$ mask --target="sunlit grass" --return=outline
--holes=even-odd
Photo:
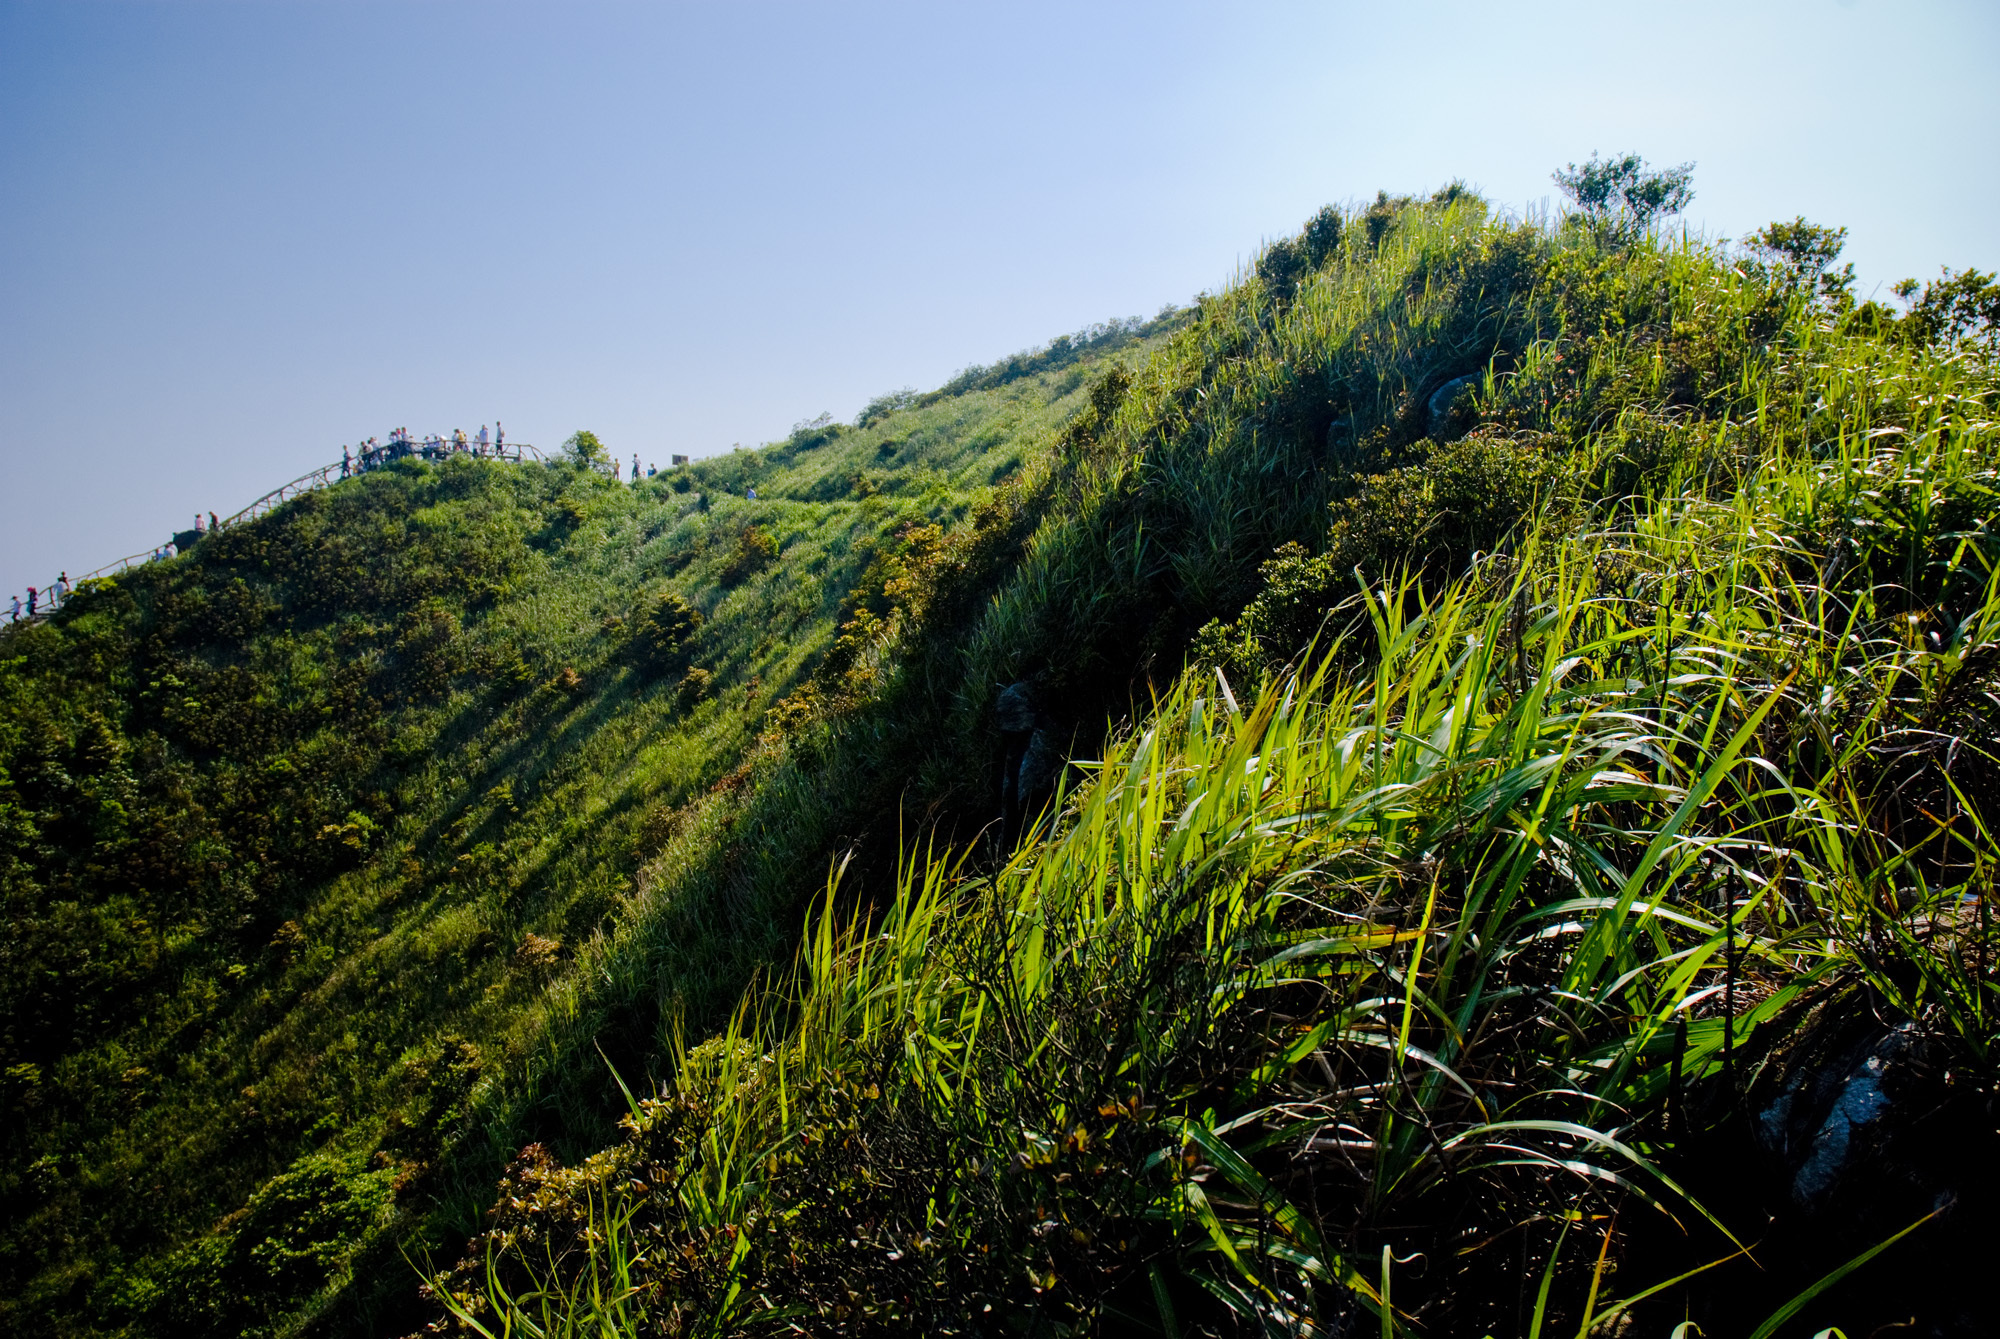
[[[681,1055],[659,1103],[638,1103],[627,1140],[548,1184],[564,1187],[543,1220],[501,1219],[555,1254],[506,1259],[495,1276],[560,1284],[603,1253],[587,1226],[612,1214],[652,1245],[624,1275],[649,1315],[715,1333],[776,1330],[800,1317],[936,1331],[981,1329],[995,1312],[1051,1328],[1106,1319],[1175,1334],[1189,1309],[1220,1308],[1261,1333],[1398,1332],[1448,1304],[1467,1326],[1526,1312],[1533,1332],[1586,1332],[1747,1256],[1759,1227],[1687,1189],[1673,1163],[1804,1003],[1864,989],[1985,1065],[1994,1042],[1985,906],[1996,853],[1977,798],[1884,828],[1897,801],[1883,760],[1934,732],[1935,711],[1991,654],[2000,625],[1989,525],[1997,476],[1985,365],[1851,339],[1744,279],[1699,242],[1604,258],[1576,238],[1496,228],[1470,202],[1410,217],[1372,258],[1309,280],[1276,316],[1253,281],[1218,297],[1137,374],[1108,429],[1037,466],[1059,501],[954,662],[972,668],[955,708],[968,723],[1008,678],[1106,646],[1164,581],[1201,614],[1245,596],[1243,547],[1284,535],[1344,484],[1290,468],[1396,422],[1406,395],[1438,379],[1441,344],[1514,350],[1484,385],[1496,419],[1566,439],[1585,504],[1556,527],[1533,518],[1454,578],[1390,571],[1352,582],[1304,666],[1245,683],[1199,665],[1167,677],[1026,842],[988,869],[970,848],[906,833],[896,896],[873,915],[828,888],[791,981],[751,992],[722,1037]],[[1609,275],[1715,344],[1710,379],[1688,386],[1634,334],[1584,341],[1517,297],[1482,308],[1423,276],[1510,245],[1579,285]],[[1307,367],[1354,391],[1322,443],[1266,434]],[[1685,1244],[1655,1259],[1625,1257],[1617,1225],[1652,1216]],[[1840,1266],[1762,1324],[1765,1335],[1873,1252]],[[1526,1273],[1489,1243],[1523,1232],[1534,1256]],[[514,1314],[489,1287],[482,1324]],[[1729,343],[1764,322],[1786,336]]]

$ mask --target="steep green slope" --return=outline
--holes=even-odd
[[[1950,275],[1903,317],[1848,300],[1827,234],[1791,224],[1745,252],[1618,227],[1521,225],[1452,190],[1315,219],[1130,373],[1109,373],[1004,505],[901,555],[866,633],[868,675],[824,674],[722,818],[781,852],[813,851],[815,815],[911,812],[894,899],[835,880],[790,981],[753,990],[722,1034],[678,1053],[657,1099],[632,1105],[624,1138],[581,1163],[536,1145],[515,1160],[480,1248],[438,1285],[442,1329],[538,1325],[553,1333],[1388,1333],[1583,1333],[1628,1311],[1659,1334],[1692,1315],[1708,1333],[1743,1333],[1907,1225],[1934,1227],[1805,1315],[1868,1328],[1922,1313],[1934,1333],[1976,1333],[1980,1264],[1962,1245],[1992,1208],[1993,962],[1996,580],[1995,290],[1940,327]],[[1017,845],[975,841],[1027,733],[1077,750],[1070,801]],[[605,964],[694,964],[675,947],[700,922],[668,896],[632,919]],[[661,887],[727,848],[719,825],[670,842]],[[1316,633],[1328,653],[1288,670]]]
[[[1077,405],[1094,366],[1141,350],[1167,323],[1098,328],[877,414],[865,430],[809,424],[775,447],[704,461],[630,488],[574,466],[406,462],[304,499],[78,598],[54,621],[0,633],[0,886],[13,932],[0,950],[0,1068],[6,1076],[4,1315],[24,1333],[249,1332],[336,1303],[344,1323],[370,1327],[370,1294],[410,1296],[396,1241],[474,1225],[521,1124],[586,1144],[607,1137],[608,1078],[593,1045],[556,1062],[584,1100],[541,1109],[498,1077],[531,1074],[576,1008],[578,966],[648,891],[647,864],[706,796],[739,787],[771,706],[823,657],[857,587],[912,526],[953,525],[984,503]],[[610,1048],[642,1067],[672,998],[734,991],[789,938],[808,880],[777,917],[714,921],[715,942],[680,945],[700,977],[661,980],[642,1033]],[[363,1284],[345,1284],[360,1250]]]
[[[416,1297],[401,1252],[448,1262],[482,1228],[444,1299],[492,1325],[512,1288],[554,1333],[973,1332],[1296,1332],[1361,1323],[1524,1335],[1537,1308],[1575,1329],[1613,1269],[1625,1294],[1734,1249],[1653,1229],[1650,1204],[1749,1234],[1784,1200],[1749,1125],[1807,1068],[1784,1057],[1863,1045],[1823,1020],[1879,1015],[1965,1086],[1936,1096],[1957,1131],[1994,1080],[1985,898],[1991,877],[1993,560],[1992,285],[1976,274],[1929,286],[1906,317],[1846,297],[1831,236],[1799,223],[1749,252],[1657,237],[1620,219],[1524,225],[1456,189],[1319,215],[1227,290],[1146,328],[1108,327],[790,437],[625,489],[579,468],[411,467],[343,484],[0,643],[5,891],[22,936],[8,951],[8,1321],[50,1333],[390,1333],[458,1320]],[[1870,1244],[1809,1215],[1785,1220],[1770,1280],[1670,1295],[1722,1326]],[[1919,1188],[1986,1195],[1896,1146],[1885,1146]],[[1309,640],[1346,630],[1314,675],[1287,677]],[[1907,1185],[1852,1217],[1903,1212]]]

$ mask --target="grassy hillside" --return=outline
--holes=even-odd
[[[701,971],[684,982],[658,968],[606,1004],[580,968],[647,900],[669,895],[652,860],[708,804],[741,788],[771,707],[823,658],[865,575],[891,564],[913,528],[956,525],[1006,493],[1026,454],[1083,403],[1085,378],[1157,337],[1166,322],[1098,328],[995,368],[973,368],[946,394],[892,397],[863,429],[811,424],[767,450],[734,453],[625,488],[588,469],[455,460],[367,474],[78,597],[59,618],[0,634],[0,882],[13,932],[0,950],[5,1090],[5,1317],[21,1333],[245,1333],[331,1308],[338,1323],[366,1332],[377,1305],[413,1292],[397,1243],[473,1228],[506,1155],[532,1133],[583,1147],[610,1136],[609,1078],[590,1038],[563,1029],[643,1002],[644,1028],[605,1047],[640,1069],[673,1000],[734,994],[757,963],[784,956],[810,886],[767,872],[742,904],[724,887],[673,885],[709,936],[678,947]],[[551,1097],[537,1075],[551,1065],[575,1091]]]
[[[1995,1045],[1987,901],[1996,860],[1994,288],[1984,275],[1945,276],[1895,311],[1849,298],[1834,234],[1798,222],[1733,251],[1606,216],[1524,225],[1456,188],[1317,216],[1225,291],[1145,327],[1106,326],[952,381],[629,489],[579,467],[411,466],[344,484],[99,591],[0,643],[0,876],[18,930],[7,957],[7,1321],[51,1333],[986,1333],[1588,1333],[1597,1323],[1740,1334],[1906,1225],[1924,1224],[1797,1316],[1861,1333],[1922,1308],[1933,1333],[1968,1332],[1968,1223],[1990,1209]],[[446,1271],[420,1299],[406,1255]]]
[[[1014,558],[990,559],[977,525],[916,565],[863,693],[820,703],[767,759],[745,813],[767,823],[817,810],[892,749],[926,820],[905,827],[893,900],[836,876],[805,931],[796,973],[758,985],[720,1034],[689,1028],[655,1097],[626,1094],[626,1136],[581,1163],[533,1145],[509,1169],[490,1230],[434,1289],[443,1330],[552,1333],[1384,1333],[1701,1332],[1753,1335],[1904,1323],[1968,1334],[1982,1326],[1976,1225],[1993,1206],[1994,1010],[1989,920],[1996,771],[1993,289],[1984,276],[1946,276],[1902,315],[1849,299],[1831,233],[1787,224],[1740,251],[1626,227],[1521,225],[1457,191],[1314,219],[1129,374],[1109,376],[1022,483],[1033,525]],[[967,832],[1023,715],[1086,758],[1043,823],[997,849]]]

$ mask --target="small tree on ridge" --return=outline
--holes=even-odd
[[[587,466],[605,459],[607,455],[605,446],[593,432],[580,429],[563,442],[562,447],[578,465]]]
[[[1582,167],[1572,163],[1552,174],[1553,181],[1577,208],[1572,216],[1607,241],[1623,243],[1643,234],[1658,219],[1681,211],[1692,200],[1692,162],[1652,171],[1641,156],[1632,153],[1603,159],[1595,153]]]

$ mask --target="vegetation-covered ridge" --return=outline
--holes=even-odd
[[[1993,1204],[1992,822],[1996,775],[1993,325],[1976,316],[1946,328],[1851,300],[1830,229],[1776,224],[1744,249],[1661,236],[1609,206],[1549,229],[1492,218],[1477,199],[1451,192],[1316,218],[1131,373],[1108,377],[1034,477],[1040,519],[983,606],[918,593],[877,640],[872,695],[819,703],[783,740],[764,783],[806,787],[884,729],[888,702],[1013,765],[1025,711],[1080,745],[1064,791],[998,851],[953,826],[944,764],[913,772],[939,821],[906,829],[893,897],[855,896],[837,865],[792,972],[751,990],[720,1034],[685,1029],[660,1084],[626,1093],[625,1137],[581,1163],[532,1145],[510,1167],[489,1229],[433,1287],[439,1332],[536,1333],[1661,1333],[1768,1335],[1913,1324],[1932,1334],[1981,1331],[1977,1225]]]
[[[477,1225],[507,1154],[531,1137],[582,1150],[610,1138],[611,1086],[595,1044],[608,1005],[584,966],[659,888],[659,850],[742,789],[770,708],[824,658],[858,583],[891,567],[909,532],[956,525],[1007,491],[1036,445],[1087,399],[1086,377],[1171,327],[1172,317],[1082,350],[1042,351],[1027,374],[902,409],[859,430],[817,423],[764,450],[735,452],[624,489],[576,458],[559,466],[403,461],[203,540],[182,558],[84,589],[55,620],[0,635],[0,882],[12,931],[0,952],[0,1062],[7,1108],[0,1329],[37,1333],[252,1333],[310,1317],[360,1333],[417,1320],[405,1250],[443,1249]],[[783,914],[756,915],[719,884],[689,914],[716,915],[716,943],[681,945],[701,970],[662,984],[640,963],[615,997],[648,1020],[605,1051],[643,1070],[664,999],[733,996],[757,963],[784,956],[810,886],[767,879]]]
[[[100,590],[0,645],[0,884],[18,929],[6,952],[5,1324],[55,1334],[994,1332],[1538,1334],[1555,1326],[1742,1333],[1910,1223],[1915,1231],[1780,1323],[1975,1332],[1971,1222],[1992,1202],[1991,849],[1995,286],[1975,271],[1857,306],[1836,231],[1795,220],[1734,249],[1659,233],[1687,178],[1597,159],[1565,177],[1578,212],[1554,227],[1499,218],[1463,189],[1322,213],[1193,310],[1093,330],[778,442],[623,489],[586,468],[410,463],[337,487]],[[443,1270],[421,1298],[406,1258]]]

